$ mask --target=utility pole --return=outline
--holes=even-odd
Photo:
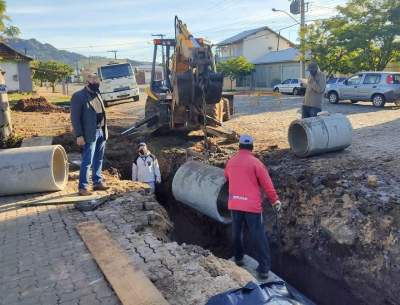
[[[115,61],[117,58],[117,54],[118,50],[111,50],[106,52],[113,53],[114,53],[114,57]]]
[[[305,58],[306,54],[304,52],[304,46],[305,40],[304,42],[305,20],[305,14],[306,10],[305,5],[305,0],[301,0],[300,3],[300,15],[301,13],[300,20],[300,44],[303,53],[302,56],[303,57],[300,63],[301,66],[300,69],[301,78],[305,78]]]
[[[165,46],[161,45],[162,55],[162,65],[163,69],[162,70],[162,78],[165,79],[166,75],[166,70],[165,72],[166,67],[165,62],[164,47]],[[159,37],[163,40],[165,36],[165,34],[152,34],[153,37]]]

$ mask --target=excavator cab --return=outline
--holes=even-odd
[[[216,66],[210,43],[200,38],[194,38],[182,21],[175,17],[175,39],[153,39],[154,47],[150,86],[145,90],[148,96],[145,107],[145,118],[140,122],[125,132],[129,132],[145,124],[150,130],[193,129],[218,124],[225,120],[229,119],[232,110],[233,98],[229,99],[222,95],[223,81],[223,74],[216,72]],[[159,53],[161,53],[162,73],[156,70]]]

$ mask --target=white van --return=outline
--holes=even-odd
[[[99,67],[98,70],[98,74],[101,80],[100,87],[100,93],[103,99],[106,106],[108,105],[108,102],[121,100],[128,99],[133,99],[133,101],[139,101],[139,88],[137,84],[134,72],[132,66],[128,63],[112,63],[107,65]]]

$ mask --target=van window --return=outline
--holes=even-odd
[[[288,79],[283,82],[281,83],[284,84],[290,84],[291,80],[292,79]]]
[[[400,84],[400,74],[393,74],[393,83],[396,84]]]
[[[379,74],[367,74],[364,79],[363,85],[364,84],[378,84],[381,80],[381,75]]]
[[[354,75],[356,76],[351,76],[353,77],[349,78],[347,84],[350,85],[356,85],[360,84],[362,76],[363,75]]]
[[[113,65],[100,67],[102,79],[110,79],[128,77],[133,75],[132,69],[130,65],[131,64],[121,64],[117,65]]]
[[[298,84],[298,79],[292,79],[291,83],[294,84]]]

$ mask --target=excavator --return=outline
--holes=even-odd
[[[222,122],[230,119],[233,112],[233,95],[223,93],[223,74],[217,72],[211,44],[204,39],[194,37],[183,22],[176,16],[174,21],[175,33],[175,39],[154,39],[154,48],[150,86],[146,88],[147,98],[145,106],[145,118],[122,133],[131,134],[144,124],[150,132],[160,131],[204,129],[208,126],[221,126]],[[162,76],[156,73],[156,67],[160,49],[163,66]]]

